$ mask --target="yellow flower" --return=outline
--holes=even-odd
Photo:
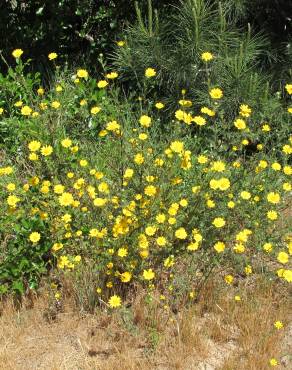
[[[283,280],[284,278],[287,282],[291,283],[292,281],[292,270],[284,270],[283,273]]]
[[[278,365],[278,361],[274,358],[271,358],[269,361],[270,366],[274,366],[273,367]]]
[[[58,194],[62,194],[64,192],[65,188],[63,185],[59,184],[58,184],[54,186],[54,193]]]
[[[252,273],[252,267],[249,265],[247,265],[244,270],[246,275],[248,275]]]
[[[95,198],[93,202],[94,206],[98,207],[102,207],[107,203],[107,199],[102,198],[98,197],[96,198]]]
[[[202,107],[201,109],[201,113],[207,114],[207,115],[211,117],[215,116],[216,112],[212,110],[207,107]]]
[[[155,196],[157,192],[157,188],[156,187],[152,185],[149,185],[145,187],[144,192],[144,193],[150,197],[154,196],[154,194]]]
[[[278,215],[276,211],[272,210],[271,210],[267,212],[267,218],[273,221],[277,219],[278,217]]]
[[[80,166],[82,167],[86,167],[88,165],[88,161],[84,159],[83,159],[79,161]]]
[[[226,275],[224,278],[225,282],[230,285],[230,283],[231,285],[234,279],[232,275]]]
[[[146,133],[140,133],[138,137],[139,137],[139,139],[143,141],[147,140],[148,136]]]
[[[179,141],[173,141],[170,146],[170,148],[173,152],[178,153],[182,153],[184,149],[184,143]]]
[[[217,217],[219,218],[215,218],[212,223],[216,228],[219,228],[223,227],[226,223],[227,222],[223,219],[225,218]]]
[[[64,139],[61,141],[61,143],[62,147],[67,148],[71,147],[72,145],[72,140],[68,138]]]
[[[58,53],[52,52],[48,54],[48,58],[49,60],[53,60],[57,58],[58,55],[56,54]]]
[[[47,103],[43,102],[42,101],[39,105],[41,110],[46,110],[47,108]]]
[[[292,146],[291,146],[287,144],[283,146],[282,149],[283,153],[288,154],[286,155],[292,154]]]
[[[125,41],[121,40],[116,42],[119,47],[121,47],[125,46]]]
[[[84,106],[87,105],[87,100],[85,99],[83,99],[79,102],[80,106]]]
[[[151,126],[151,117],[150,117],[146,115],[142,115],[139,120],[139,121],[141,125],[141,126],[146,127],[147,127],[147,128]]]
[[[130,281],[132,277],[132,274],[129,272],[125,272],[120,275],[120,280],[124,283],[126,283]]]
[[[144,158],[142,154],[141,153],[137,153],[134,158],[134,162],[139,165],[143,164],[144,162]]]
[[[226,167],[224,162],[220,161],[217,161],[213,162],[211,169],[213,171],[218,172],[222,172],[224,171]]]
[[[133,174],[134,174],[134,170],[129,168],[128,167],[125,171],[124,176],[125,179],[129,179],[132,178]]]
[[[193,242],[191,243],[187,246],[187,249],[190,251],[196,251],[199,247],[199,243],[197,242]]]
[[[34,141],[36,140],[32,141],[28,144],[29,151],[30,150],[32,152],[38,151],[40,149],[41,145],[42,144],[38,141]]]
[[[239,254],[244,253],[245,249],[245,246],[241,243],[236,243],[234,247],[233,248],[234,251]]]
[[[109,79],[114,79],[118,77],[118,73],[116,72],[111,72],[107,74],[106,73],[106,77]]]
[[[51,105],[54,109],[58,109],[61,105],[59,101],[53,101],[51,104]]]
[[[271,129],[269,125],[268,124],[264,124],[262,127],[262,131],[265,132],[269,132]]]
[[[271,204],[276,204],[280,202],[280,196],[279,194],[274,192],[270,192],[269,194],[268,192],[267,198],[268,202],[273,203]]]
[[[15,59],[16,59],[20,58],[23,53],[23,50],[21,49],[16,49],[14,50],[13,50],[12,54]]]
[[[148,79],[149,78],[156,76],[156,72],[155,69],[151,68],[147,68],[145,71],[145,75]]]
[[[119,296],[115,295],[111,296],[108,302],[109,306],[112,308],[117,308],[121,306],[121,298]]]
[[[40,239],[41,237],[40,233],[36,232],[32,232],[29,237],[29,240],[33,243],[37,243]]]
[[[199,155],[197,158],[198,163],[200,164],[204,164],[208,162],[208,158],[207,157],[203,155]]]
[[[22,115],[27,116],[31,115],[32,111],[32,109],[28,106],[26,105],[22,107],[21,112]]]
[[[240,106],[240,110],[239,114],[244,117],[249,117],[251,113],[252,110],[251,109],[248,105],[244,104],[243,104],[241,105]]]
[[[213,58],[213,57],[212,53],[208,52],[203,52],[201,55],[201,59],[205,62],[211,61]]]
[[[175,231],[175,236],[179,239],[183,240],[187,238],[187,234],[186,230],[182,227],[181,227]]]
[[[214,246],[214,249],[217,251],[215,252],[222,253],[225,249],[225,243],[221,242],[216,242]]]
[[[166,106],[161,102],[157,102],[155,105],[156,108],[158,109],[162,109]]]
[[[151,268],[147,270],[144,270],[143,272],[143,276],[145,280],[150,280],[154,279],[155,275],[155,273]]]
[[[268,165],[267,161],[263,160],[262,159],[259,163],[259,167],[263,169],[265,169]]]
[[[273,247],[271,243],[265,243],[263,246],[264,251],[268,253],[270,253],[272,251]]]
[[[146,226],[145,233],[145,234],[149,236],[153,236],[155,233],[157,229],[155,228],[157,227],[152,226],[148,226],[147,228]]]
[[[121,247],[123,248],[119,248],[117,252],[117,255],[122,258],[126,257],[128,255],[128,251],[127,248]]]
[[[117,121],[113,120],[115,121],[111,121],[107,123],[106,128],[109,131],[113,131],[118,133],[120,128],[120,124]]]
[[[181,199],[179,203],[181,205],[179,206],[185,207],[189,204],[188,203],[187,199]]]
[[[72,194],[67,192],[65,192],[60,196],[59,197],[59,202],[61,206],[69,206],[73,204],[74,200]]]
[[[206,124],[206,122],[205,118],[204,118],[201,116],[195,116],[194,118],[193,116],[193,120],[192,118],[193,122],[195,122],[198,126],[202,126]]]
[[[285,252],[279,252],[277,258],[277,259],[280,263],[285,264],[289,261],[289,255]]]
[[[4,111],[4,109],[2,108],[0,108],[0,115],[2,115]]]
[[[219,88],[215,88],[211,89],[209,93],[212,99],[221,99],[223,96],[223,91]]]
[[[53,150],[52,146],[48,145],[47,146],[43,146],[41,149],[41,154],[44,156],[50,156],[52,154]]]
[[[271,166],[272,169],[276,171],[280,171],[282,167],[280,163],[274,162]]]
[[[242,191],[240,194],[241,198],[245,200],[249,200],[251,197],[251,196],[250,192],[246,191]]]
[[[79,69],[78,71],[77,69],[77,75],[79,78],[83,78],[87,79],[88,78],[88,74],[87,70],[83,69]]]
[[[165,246],[167,242],[166,238],[161,236],[157,238],[156,241],[157,245],[160,246]]]
[[[170,256],[164,260],[164,267],[169,268],[173,266],[175,264],[174,257],[172,254],[171,256]]]
[[[274,327],[279,330],[283,328],[284,326],[282,322],[281,321],[278,321],[274,322]]]
[[[166,216],[163,214],[158,214],[156,217],[156,221],[159,223],[164,223],[166,219]]]
[[[66,214],[64,215],[63,215],[61,219],[62,219],[63,222],[68,223],[72,221],[72,216],[70,214]]]
[[[7,184],[6,188],[9,192],[13,192],[16,188],[16,185],[14,183],[11,183]]]
[[[240,118],[239,118],[235,120],[234,123],[235,127],[239,130],[243,130],[246,129],[246,124],[244,120]]]
[[[192,105],[192,101],[183,99],[181,100],[179,100],[179,104],[184,107],[191,107]]]
[[[292,170],[291,166],[287,166],[289,165],[285,166],[284,166],[283,170],[284,174],[289,175],[291,175],[292,174]]]
[[[292,84],[287,84],[286,83],[285,88],[287,92],[287,93],[291,95],[292,93]]]
[[[20,200],[17,196],[11,195],[9,195],[7,199],[7,203],[10,207],[14,208],[18,205],[17,204]]]
[[[257,144],[257,146],[256,146],[258,150],[262,150],[263,149],[263,145],[261,144]]]
[[[40,188],[40,192],[44,194],[48,194],[50,190],[50,188],[48,186],[44,185]],[[32,154],[34,154],[33,152]]]
[[[292,185],[289,183],[284,183],[282,187],[283,187],[283,190],[287,191],[291,191],[292,187]]]
[[[23,102],[21,101],[16,101],[18,102],[14,103],[14,106],[17,107],[21,107],[23,104]]]
[[[99,80],[97,84],[98,88],[101,88],[99,89],[104,88],[108,85],[108,82],[105,80],[100,80],[100,82]]]
[[[39,156],[35,153],[33,152],[29,154],[29,160],[33,161],[37,161],[39,158]]]
[[[52,247],[53,252],[54,251],[57,251],[63,248],[63,244],[61,243],[54,243]]]

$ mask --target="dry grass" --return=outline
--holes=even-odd
[[[199,301],[175,314],[165,310],[158,304],[153,304],[150,309],[143,302],[143,293],[139,294],[132,307],[110,315],[106,310],[100,309],[94,314],[79,314],[71,298],[66,298],[62,308],[49,316],[47,297],[31,298],[25,308],[16,310],[10,301],[3,304],[0,320],[0,370],[23,370],[44,369],[48,370],[139,369],[156,369],[160,370],[177,369],[263,370],[269,369],[268,360],[274,356],[281,362],[280,369],[290,368],[288,353],[291,357],[291,328],[289,310],[288,292],[283,291],[283,286],[261,281],[249,287],[238,287],[237,290],[243,299],[239,302],[235,302],[230,290],[225,287],[219,287],[212,281],[206,286]],[[272,324],[277,320],[284,321],[285,328],[277,331]]]

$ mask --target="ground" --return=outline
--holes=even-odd
[[[193,369],[204,370],[216,369],[221,370],[262,370],[271,368],[268,361],[274,357],[279,361],[278,369],[291,369],[292,337],[292,329],[288,298],[283,299],[279,291],[286,288],[271,283],[261,282],[241,296],[241,301],[237,303],[231,295],[217,289],[213,283],[207,286],[200,300],[174,313],[168,313],[159,307],[150,313],[138,298],[131,307],[132,317],[127,309],[111,314],[101,307],[93,314],[82,312],[70,297],[65,299],[60,308],[53,311],[44,295],[24,303],[21,309],[16,309],[10,301],[3,303],[0,319],[0,370],[47,370],[140,369],[170,370],[174,369],[189,370]],[[277,330],[273,325],[278,319],[284,323],[284,329]]]

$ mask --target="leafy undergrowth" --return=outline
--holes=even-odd
[[[1,327],[6,329],[0,333],[0,370],[23,370],[35,368],[52,370],[75,369],[87,370],[98,369],[201,369],[240,370],[259,369],[263,370],[271,368],[271,359],[277,361],[279,369],[289,368],[291,348],[291,315],[289,318],[289,296],[286,285],[281,282],[273,282],[254,276],[240,282],[233,290],[211,279],[204,287],[199,298],[183,308],[165,306],[161,297],[153,295],[153,300],[145,304],[146,291],[138,290],[133,304],[113,313],[105,305],[97,310],[94,315],[82,312],[81,307],[76,305],[69,281],[63,283],[67,288],[58,304],[51,302],[44,287],[40,296],[27,297],[21,310],[17,311],[10,300],[2,304],[0,323]]]

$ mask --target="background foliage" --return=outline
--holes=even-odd
[[[6,35],[1,38],[0,50],[7,55],[15,48],[19,47],[27,50],[30,56],[38,61],[38,67],[47,63],[47,54],[52,51],[59,52],[65,62],[71,63],[77,58],[84,57],[93,62],[92,68],[96,68],[97,55],[102,52],[110,49],[123,28],[134,21],[136,17],[133,0],[53,0],[49,1],[39,0],[3,0],[1,4],[0,23],[0,35]],[[269,0],[221,0],[229,20],[233,20],[239,29],[249,23],[256,32],[260,31],[265,33],[271,48],[278,57],[284,58],[291,54],[291,36],[292,28],[291,23],[292,3],[284,0],[273,1]],[[152,0],[153,7],[158,9],[162,17],[173,12],[169,5],[179,6],[181,1],[173,0]],[[147,0],[138,0],[139,6],[143,13],[147,7]],[[218,6],[218,0],[211,0],[210,3]],[[279,67],[275,64],[275,70]]]
[[[38,68],[47,63],[47,53],[54,51],[60,54],[63,62],[73,63],[83,58],[92,62],[92,69],[96,69],[97,56],[110,48],[124,26],[135,19],[134,2],[126,0],[54,0],[50,1],[38,0],[23,1],[17,0],[4,0],[1,5],[0,24],[0,34],[6,36],[1,39],[0,50],[7,55],[16,47],[25,49],[32,59],[36,59]],[[161,8],[172,1],[162,1],[154,1]],[[147,3],[143,0],[139,2],[142,7]]]

